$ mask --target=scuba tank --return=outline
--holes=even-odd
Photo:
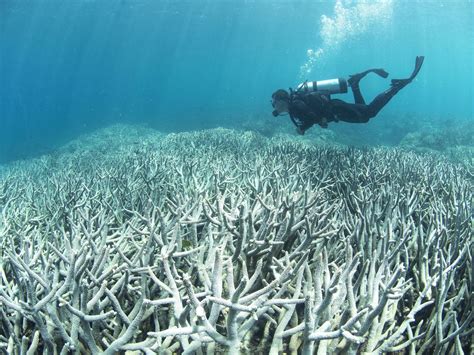
[[[348,89],[348,85],[346,80],[342,78],[333,79],[316,81],[306,81],[302,83],[297,86],[296,92],[306,93],[317,92],[322,94],[331,95],[329,94],[347,93]]]

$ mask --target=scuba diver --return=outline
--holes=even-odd
[[[342,78],[309,82],[307,81],[299,85],[296,90],[289,89],[289,93],[281,88],[272,94],[273,116],[276,117],[287,112],[297,128],[297,132],[302,135],[314,124],[319,124],[322,128],[327,128],[328,122],[336,122],[341,121],[353,123],[366,123],[371,118],[375,117],[378,113],[397,93],[414,79],[420,70],[424,60],[424,56],[418,56],[415,63],[415,67],[410,77],[406,79],[392,79],[390,88],[375,97],[370,104],[366,104],[359,87],[359,81],[371,72],[384,78],[388,78],[388,73],[382,69],[370,69],[357,74],[351,75],[347,81]],[[347,93],[347,86],[351,87],[355,103],[348,103],[339,99],[331,99],[330,94]]]

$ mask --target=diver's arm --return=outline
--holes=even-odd
[[[325,94],[314,93],[308,96],[308,106],[312,108],[312,112],[317,116],[314,123],[318,124],[323,128],[327,128],[327,122],[333,121],[337,120],[334,114],[332,100],[329,94]]]
[[[317,119],[316,115],[312,112],[309,106],[303,101],[297,99],[292,102],[291,108],[289,113],[291,118],[297,129],[298,134],[303,135],[305,131],[311,127],[315,122],[314,120]]]
[[[297,124],[295,121],[295,125],[297,126],[299,134],[304,134],[305,131],[315,124],[320,124],[322,121],[322,117],[315,113],[309,105],[305,102],[301,100],[295,100],[292,106],[293,110],[292,111],[293,115],[297,120]]]
[[[303,135],[307,129],[308,130],[315,122],[312,120],[302,120],[297,127],[298,129],[298,133],[302,134]]]

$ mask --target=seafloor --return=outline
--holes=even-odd
[[[419,153],[399,148],[350,148],[327,139],[313,145],[308,139],[279,135],[269,138],[257,133],[221,129],[164,135],[150,129],[128,126],[114,126],[80,138],[56,151],[38,158],[10,164],[0,170],[0,352],[15,354],[95,353],[290,354],[473,353],[474,305],[472,155]],[[422,140],[414,137],[412,145]]]

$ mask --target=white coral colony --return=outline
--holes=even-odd
[[[472,293],[472,176],[466,168],[432,156],[423,156],[392,149],[353,149],[309,146],[295,141],[270,140],[255,134],[239,134],[226,129],[175,135],[109,150],[73,151],[55,159],[43,158],[28,164],[13,166],[0,175],[0,350],[9,353],[127,353],[291,353],[313,354],[406,352],[423,354],[468,353],[473,324]]]

